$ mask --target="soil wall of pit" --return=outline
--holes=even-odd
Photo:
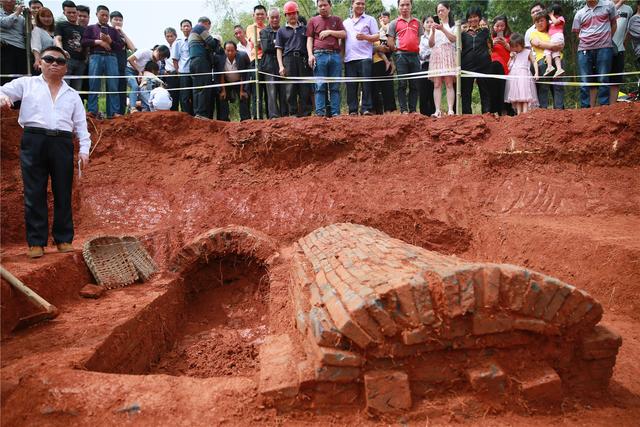
[[[436,120],[417,115],[350,118],[286,118],[253,124],[202,121],[174,112],[144,114],[89,124],[94,144],[90,167],[76,184],[74,210],[78,240],[104,233],[138,235],[162,267],[187,242],[208,228],[233,224],[249,226],[288,244],[314,229],[332,223],[350,221],[372,226],[410,243],[473,260],[508,262],[539,270],[586,289],[607,307],[638,317],[640,297],[634,290],[634,276],[638,273],[640,189],[639,106],[621,103],[612,107],[560,112],[539,110],[520,117],[466,116]],[[23,244],[23,210],[18,158],[20,128],[10,114],[3,118],[2,135],[1,236],[4,248]]]

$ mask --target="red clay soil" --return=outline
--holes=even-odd
[[[90,166],[74,190],[75,247],[79,248],[85,239],[102,234],[128,234],[140,237],[163,271],[179,249],[206,230],[231,224],[248,226],[275,238],[282,247],[321,226],[337,222],[354,222],[372,226],[410,243],[474,261],[507,262],[540,271],[586,290],[605,306],[604,322],[624,337],[609,392],[593,396],[569,395],[554,407],[512,407],[480,400],[472,395],[444,391],[418,403],[405,415],[379,420],[352,409],[279,413],[262,405],[255,390],[255,349],[261,335],[291,326],[287,290],[272,287],[266,297],[253,272],[230,286],[247,286],[247,297],[233,308],[241,319],[236,327],[214,315],[199,317],[217,337],[200,348],[189,346],[189,338],[204,331],[188,330],[188,318],[197,322],[199,312],[235,297],[220,287],[204,291],[184,323],[170,321],[165,314],[182,310],[181,295],[166,293],[175,277],[163,273],[159,282],[112,291],[98,301],[81,300],[76,292],[91,279],[79,252],[69,255],[48,254],[35,262],[25,257],[22,194],[18,156],[21,131],[12,112],[3,115],[1,124],[1,232],[3,265],[61,309],[59,320],[20,332],[11,331],[17,320],[34,309],[2,281],[2,425],[82,425],[135,423],[140,425],[283,424],[364,424],[368,423],[520,425],[636,425],[640,414],[640,301],[638,282],[640,263],[640,105],[620,104],[591,110],[537,111],[516,118],[497,118],[487,115],[432,119],[417,115],[398,116],[285,119],[237,124],[196,120],[179,113],[149,113],[89,124],[94,143]],[[110,343],[127,343],[126,334],[160,325],[157,337],[164,347],[151,375],[121,375],[107,372],[138,373],[135,369],[96,368],[88,372],[85,364],[115,326],[126,322],[129,329],[117,329]],[[247,331],[246,346],[227,346],[238,331]],[[193,362],[208,359],[204,369],[184,363],[194,354]],[[225,345],[240,353],[228,358]],[[268,315],[264,333],[260,328],[262,315]]]

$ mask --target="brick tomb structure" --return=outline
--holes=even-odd
[[[334,224],[314,231],[282,252],[290,277],[289,290],[294,305],[296,330],[286,334],[268,336],[261,348],[259,390],[266,402],[279,407],[352,405],[380,413],[405,410],[429,391],[458,387],[471,389],[484,396],[511,395],[531,401],[560,401],[563,393],[570,390],[577,392],[607,388],[622,338],[599,323],[603,307],[585,292],[546,275],[511,265],[467,262],[407,244],[373,228],[352,224]]]

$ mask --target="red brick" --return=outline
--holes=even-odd
[[[541,292],[536,301],[534,309],[532,315],[537,318],[543,318],[547,308],[553,299],[555,295],[560,288],[560,282],[556,280],[550,280],[550,278],[545,276],[540,284]]]
[[[554,296],[550,302],[547,306],[543,315],[543,319],[548,322],[552,321],[556,314],[563,304],[568,295],[571,293],[572,287],[563,283],[562,283],[557,290]]]
[[[560,331],[556,325],[549,324],[544,321],[539,319],[527,318],[515,318],[513,323],[514,329],[528,331],[540,334],[547,335],[559,335]]]
[[[322,307],[312,307],[308,315],[309,324],[309,328],[317,344],[325,346],[336,346],[339,342],[341,338],[341,335],[337,328],[328,314]]]
[[[424,277],[416,276],[414,280],[411,283],[413,297],[418,314],[419,319],[423,325],[432,325],[437,322],[437,318],[433,306],[430,293],[429,285]]]
[[[443,338],[450,339],[459,337],[463,337],[472,333],[472,327],[470,319],[468,317],[461,316],[453,318],[447,320],[441,327],[441,335]]]
[[[553,319],[553,323],[557,324],[563,327],[567,325],[569,319],[574,311],[583,303],[587,300],[588,296],[585,292],[572,287],[570,294],[566,298],[564,302],[558,311]]]
[[[411,395],[408,377],[406,373],[399,371],[371,371],[364,374],[365,391],[366,403],[367,409],[373,412],[383,413],[396,412],[407,410],[411,408]]]
[[[374,295],[367,299],[366,308],[371,316],[378,324],[383,335],[390,337],[396,335],[398,331],[398,327],[389,313],[385,311],[384,306],[380,298]]]
[[[96,299],[100,298],[105,291],[105,289],[102,285],[86,284],[80,291],[80,296],[87,298]]]
[[[504,332],[513,329],[513,319],[511,313],[499,312],[495,313],[480,312],[473,314],[473,335],[481,335]]]
[[[260,394],[274,399],[285,398],[289,398],[297,395],[299,387],[297,367],[297,362],[295,359],[293,346],[288,335],[285,334],[281,335],[273,335],[267,336],[259,351],[260,368],[259,383],[258,389]]]
[[[349,317],[375,342],[381,342],[384,338],[377,323],[369,316],[365,302],[363,298],[347,286],[345,282],[341,280],[335,272],[328,272],[327,277],[329,283],[339,294],[343,305],[349,314]]]
[[[478,392],[485,391],[492,393],[504,393],[506,389],[506,376],[503,370],[494,361],[483,366],[470,369],[466,372],[468,380],[474,390]]]
[[[461,314],[471,313],[475,311],[475,289],[474,282],[475,268],[470,267],[458,271],[457,274],[459,281],[459,291],[460,295],[459,297]]]
[[[599,323],[602,318],[603,312],[604,311],[602,305],[596,302],[580,321],[579,327],[588,330],[592,328]]]
[[[593,330],[584,336],[580,346],[583,359],[597,359],[608,358],[617,354],[619,348],[622,344],[622,338],[609,328],[603,325],[597,325]]]
[[[325,296],[324,291],[323,292],[323,300],[327,310],[337,329],[343,334],[363,349],[371,344],[375,341],[357,324],[353,320],[341,302],[336,295]]]
[[[316,353],[320,364],[323,365],[346,367],[360,367],[363,363],[363,358],[358,354],[353,352],[326,347],[316,346]]]
[[[403,343],[406,345],[413,345],[425,342],[429,340],[434,338],[435,334],[432,328],[424,326],[411,330],[404,330],[401,334]]]
[[[500,270],[498,266],[492,265],[488,265],[483,268],[478,268],[474,274],[474,279],[476,302],[476,308],[491,308],[495,307],[499,304],[500,288]]]
[[[588,312],[592,310],[595,306],[600,305],[596,301],[585,293],[586,297],[575,309],[567,319],[567,325],[574,325],[582,322]]]
[[[529,272],[510,265],[504,265],[501,267],[500,288],[500,297],[502,307],[510,310],[516,312],[521,310],[524,301],[524,297],[529,281],[530,272]]]
[[[361,372],[359,368],[355,367],[346,367],[324,366],[316,363],[315,368],[315,376],[317,381],[336,382],[350,382],[355,380],[359,377]]]
[[[520,390],[524,398],[530,402],[537,401],[559,402],[562,398],[562,382],[556,371],[549,367],[534,368],[525,374],[525,378],[520,381]]]

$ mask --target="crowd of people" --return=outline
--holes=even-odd
[[[149,49],[139,49],[123,29],[123,14],[100,5],[95,11],[97,23],[90,25],[90,8],[67,1],[62,2],[64,18],[57,20],[39,0],[30,0],[28,9],[33,25],[29,44],[25,43],[25,15],[14,0],[2,0],[0,39],[2,43],[2,75],[27,74],[25,46],[31,45],[33,74],[38,74],[43,48],[56,45],[66,52],[68,75],[91,77],[67,80],[74,89],[88,92],[86,109],[97,117],[102,77],[106,77],[106,117],[162,109],[181,110],[197,117],[229,120],[230,103],[238,103],[240,120],[289,116],[333,116],[341,114],[341,81],[332,78],[343,76],[353,80],[346,82],[346,104],[350,115],[418,112],[440,118],[444,91],[447,114],[454,114],[457,69],[455,20],[449,2],[439,1],[433,15],[418,19],[412,15],[413,0],[398,0],[398,17],[392,20],[388,11],[375,18],[366,14],[366,0],[351,0],[351,15],[345,19],[332,14],[332,0],[317,0],[317,15],[305,20],[294,1],[287,2],[281,10],[258,5],[253,8],[253,23],[245,28],[238,24],[234,29],[234,40],[225,41],[211,33],[212,21],[201,16],[194,25],[188,18],[180,21],[179,30],[169,27],[164,32],[166,43]],[[518,114],[536,107],[564,109],[564,85],[560,84],[566,74],[565,39],[569,30],[559,3],[531,5],[532,26],[521,33],[513,32],[505,15],[489,20],[478,7],[472,7],[464,14],[461,35],[461,69],[466,72],[461,82],[462,113],[471,114],[473,86],[477,83],[482,113]],[[640,1],[635,1],[635,10],[623,0],[586,0],[583,7],[577,11],[570,30],[578,37],[577,69],[581,82],[600,84],[580,86],[580,106],[606,105],[616,100],[624,68],[625,43],[628,39],[640,69]],[[256,77],[257,66],[260,85],[250,84]],[[108,78],[127,75],[126,79]]]

